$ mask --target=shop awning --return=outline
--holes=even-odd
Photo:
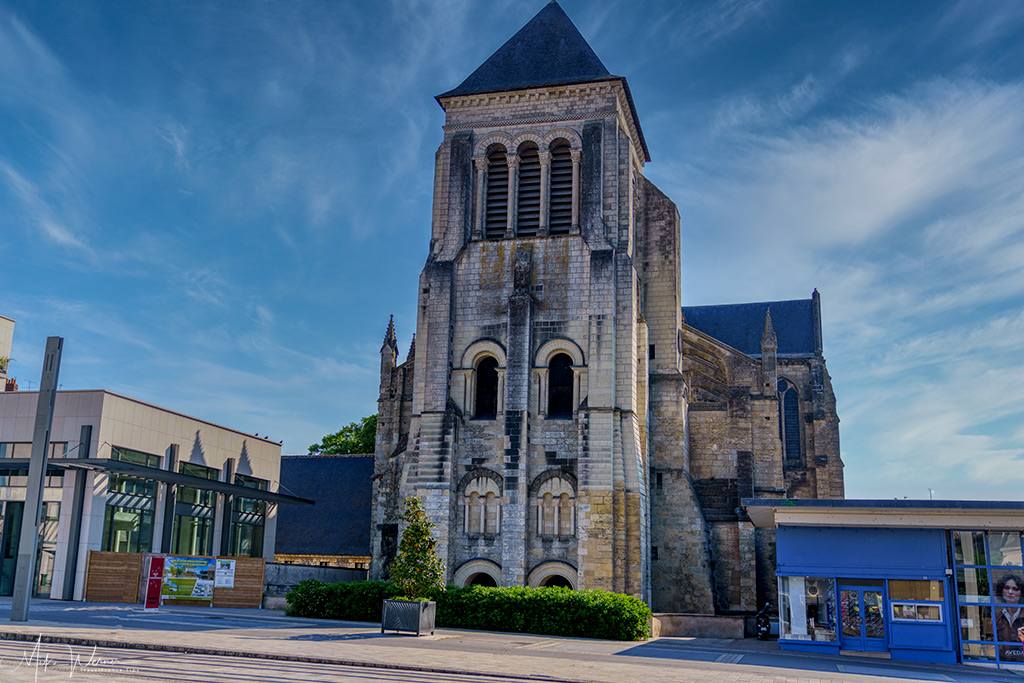
[[[779,526],[826,526],[849,527],[914,528],[1024,529],[1024,501],[921,500],[799,499],[745,498],[741,504],[752,523],[759,528],[775,528]]]

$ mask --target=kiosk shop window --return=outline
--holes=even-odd
[[[835,580],[829,578],[798,577],[779,577],[780,635],[781,639],[833,642],[837,641],[836,624]]]
[[[954,530],[950,532],[953,550],[963,658],[967,660],[985,660],[1006,663],[1015,668],[1024,668],[1024,654],[1021,643],[1021,631],[1024,627],[1024,565],[1020,531],[1006,531]]]
[[[903,580],[889,579],[888,584],[892,620],[900,622],[923,622],[942,623],[942,606],[944,598],[943,582],[939,581],[917,580]]]

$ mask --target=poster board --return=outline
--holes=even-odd
[[[180,601],[212,601],[213,595],[215,568],[215,560],[211,557],[190,557],[166,556],[162,590],[162,595],[164,599]]]
[[[216,562],[214,585],[217,588],[234,588],[235,565],[236,561],[232,559],[217,559]]]

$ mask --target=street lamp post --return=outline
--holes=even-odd
[[[49,445],[63,343],[63,337],[48,337],[46,345],[36,411],[24,510],[19,543],[11,611],[11,621],[28,621],[29,603],[35,576],[35,570],[43,492],[45,483]]]

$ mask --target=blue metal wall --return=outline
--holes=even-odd
[[[947,531],[942,530],[892,529],[829,527],[780,527],[776,531],[778,574],[794,576],[838,576],[854,578],[944,579],[948,562],[946,546]]]
[[[957,616],[955,605],[955,588],[947,571],[950,567],[947,546],[948,531],[944,530],[829,527],[780,527],[776,530],[777,575],[847,579],[893,579],[938,580],[944,583],[943,623],[939,624],[893,622],[886,590],[885,629],[888,648],[893,658],[914,661],[956,663],[958,643],[956,638]],[[823,644],[800,642],[782,646],[787,649],[816,650],[837,649]]]

